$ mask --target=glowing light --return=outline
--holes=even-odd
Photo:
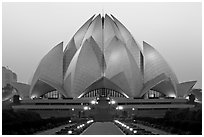
[[[85,105],[84,110],[88,110],[89,108],[90,107],[86,106]]]
[[[116,107],[116,109],[121,110],[123,110],[123,106],[120,106]]]
[[[176,95],[174,94],[169,94],[169,97],[174,97],[175,99]]]
[[[135,130],[132,132],[135,134],[138,132]]]
[[[189,100],[189,96],[184,97]]]
[[[74,111],[74,108],[72,108],[72,111]]]
[[[37,98],[34,96],[35,95],[31,96],[31,99]]]
[[[68,134],[72,134],[72,131],[70,130],[69,129]]]
[[[91,123],[92,121],[93,123],[93,120],[89,120],[88,122],[87,120],[87,124]]]
[[[91,102],[92,105],[96,104],[96,102],[97,101],[93,100]]]
[[[73,121],[69,120],[69,124],[70,123]]]
[[[131,128],[128,130],[133,131],[133,129]]]
[[[136,108],[132,108],[133,112],[135,109]]]
[[[111,99],[110,104],[115,104],[116,103],[113,99],[112,101]]]
[[[87,124],[93,122],[93,120],[89,120],[88,122],[87,120]]]

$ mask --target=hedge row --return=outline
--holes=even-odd
[[[52,128],[68,123],[68,122],[70,119],[70,117],[59,118],[55,118],[41,119],[40,115],[34,112],[24,111],[18,112],[14,112],[11,110],[6,110],[2,112],[2,134],[5,135],[24,135],[33,134],[39,131],[41,131]]]
[[[184,110],[179,110],[167,111],[164,117],[165,118],[159,118],[141,117],[135,117],[134,119],[139,123],[149,126],[161,129],[174,134],[187,134],[200,135],[202,132],[202,110],[199,110],[191,111],[188,109],[182,109]]]

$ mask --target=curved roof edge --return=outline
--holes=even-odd
[[[93,19],[95,16],[95,14],[87,20],[77,31],[71,39],[73,39],[75,43],[77,49],[79,49],[79,48],[86,33],[86,32],[88,29],[93,20]],[[64,51],[65,53],[69,48],[69,43],[68,43]]]
[[[78,97],[84,90],[87,87],[96,79],[101,76],[101,65],[98,58],[99,58],[97,53],[100,53],[100,49],[99,47],[97,48],[93,46],[97,46],[97,44],[93,38],[91,36],[90,38],[86,40],[77,52],[73,58],[67,71],[65,76],[64,83],[64,88],[66,91],[67,92],[71,92],[72,96],[74,97]],[[71,73],[71,79],[68,77]],[[67,85],[71,85],[71,90],[70,87],[70,86]],[[83,80],[82,78],[83,76]]]
[[[85,91],[77,98],[81,98],[82,96],[90,91],[94,90],[95,89],[106,88],[114,90],[122,94],[127,98],[129,98],[123,91],[123,90],[110,80],[109,79],[105,77],[102,77],[92,83],[90,86],[85,89]]]
[[[31,83],[30,92],[30,96],[32,95],[33,89],[36,84],[39,81],[37,80],[42,80],[46,82],[51,83],[48,81],[52,81],[52,83],[56,83],[53,85],[58,85],[58,87],[62,86],[63,82],[63,42],[61,42],[49,51],[43,58],[40,62],[40,63],[37,68],[35,72]],[[42,91],[38,91],[36,92],[40,92]],[[39,94],[40,96],[40,93]]]
[[[178,84],[178,80],[175,74],[169,65],[166,61],[160,54],[159,52],[155,50],[152,46],[147,43],[148,42],[143,41],[143,47],[144,61],[144,81],[146,82],[150,80],[158,75],[162,74],[160,73],[165,73],[167,77],[169,77],[171,80],[171,84],[172,82],[176,95],[177,93],[177,88],[176,84]]]
[[[177,96],[180,97],[184,97],[191,91],[193,87],[196,83],[198,81],[187,81],[189,82],[185,82],[177,84],[177,89],[178,91]]]
[[[163,81],[167,80],[169,78],[163,73],[153,79],[149,81],[144,84],[144,88],[142,90],[140,94],[140,98],[141,97],[145,94],[152,88],[156,85],[162,82]]]

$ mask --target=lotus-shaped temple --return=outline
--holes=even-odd
[[[160,96],[171,97],[185,97],[190,91],[197,81],[194,81],[179,83],[177,77],[163,57],[150,45],[146,42],[143,42],[143,48],[138,44],[125,26],[112,15],[110,16],[106,14],[104,17],[100,15],[93,16],[76,32],[63,51],[63,43],[60,43],[56,46],[43,57],[36,70],[33,77],[30,89],[30,98],[39,97],[51,91],[58,91],[62,96],[75,98],[88,97],[95,97],[101,94],[114,97],[114,96],[127,98],[140,97],[144,97],[150,91],[160,94]]]

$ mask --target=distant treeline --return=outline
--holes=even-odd
[[[196,110],[184,109],[177,109],[179,110],[175,110],[167,111],[164,117],[165,118],[158,118],[140,117],[135,117],[136,122],[149,126],[163,130],[169,132],[173,134],[182,134],[201,135],[202,133],[202,110],[200,109]]]
[[[2,134],[5,135],[26,135],[33,134],[39,131],[41,131],[52,128],[68,123],[68,122],[70,119],[70,117],[62,118],[54,118],[42,119],[38,113],[27,111],[21,111],[15,112],[12,110],[3,110],[2,113]]]

